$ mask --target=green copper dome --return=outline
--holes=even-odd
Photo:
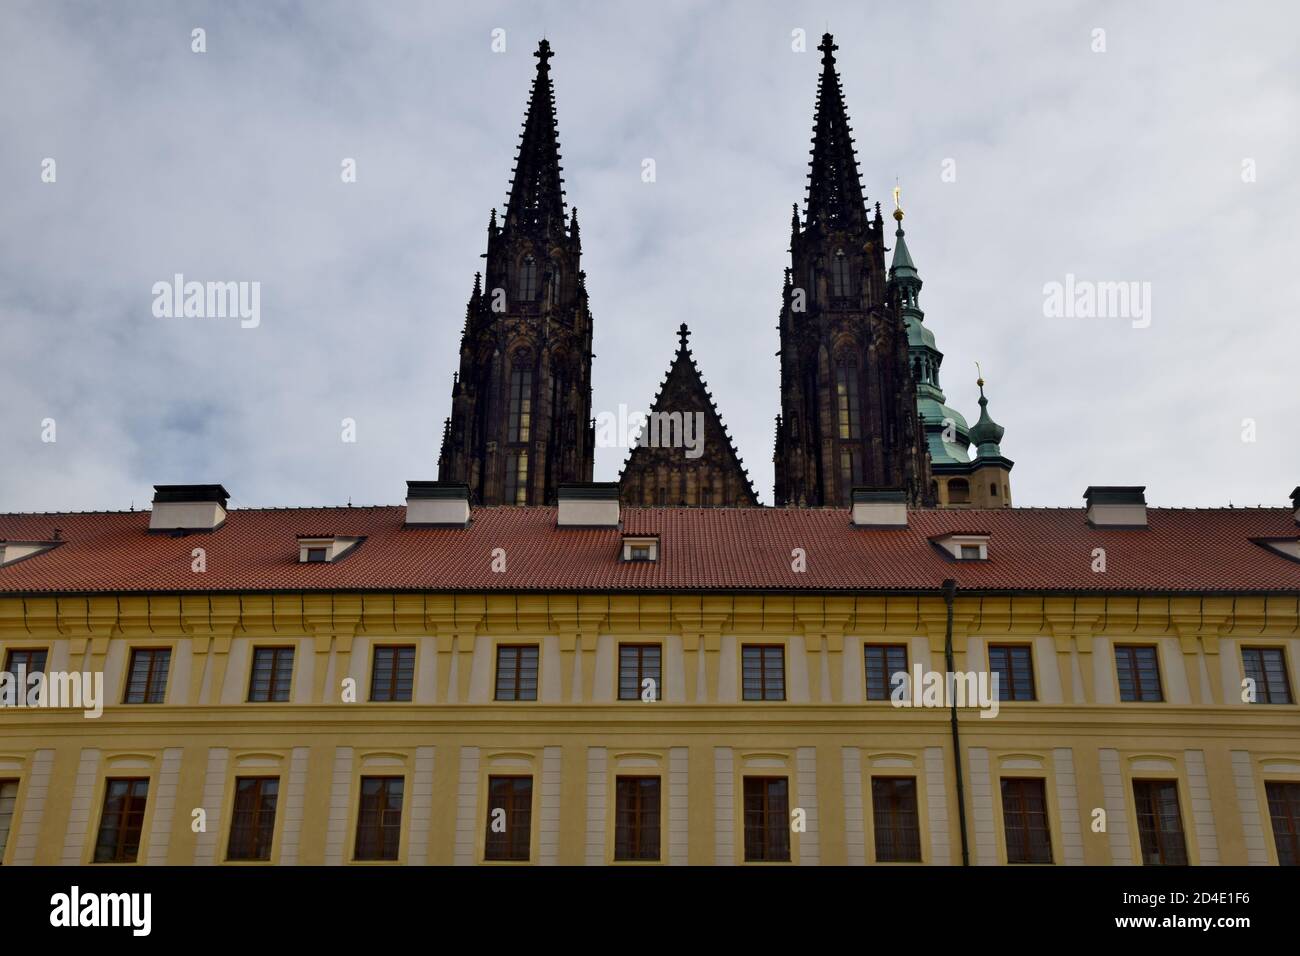
[[[1004,428],[991,419],[987,409],[988,401],[984,394],[984,381],[981,376],[977,383],[980,389],[979,405],[981,409],[980,416],[975,426],[970,429],[969,438],[977,447],[977,458],[1001,457],[999,444],[1005,432]]]

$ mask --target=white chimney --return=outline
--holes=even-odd
[[[426,526],[467,527],[470,518],[469,487],[466,483],[434,481],[407,481],[406,526]]]
[[[229,495],[221,484],[201,484],[197,485],[156,485],[149,527],[151,531],[181,531],[192,532],[217,530],[225,521],[227,516],[226,505]]]
[[[1147,527],[1146,503],[1144,494],[1145,486],[1089,486],[1084,493],[1087,509],[1087,522],[1094,527],[1116,527],[1139,528]]]
[[[558,489],[558,527],[618,527],[620,520],[619,486],[617,482],[594,482],[578,484],[561,484]]]
[[[906,494],[901,490],[892,490],[878,491],[855,487],[852,491],[852,524],[857,527],[876,528],[905,528],[908,524]]]

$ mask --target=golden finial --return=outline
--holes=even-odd
[[[901,208],[901,188],[897,183],[896,178],[896,184],[893,190],[893,194],[895,205],[895,210],[893,214],[894,218],[901,223],[903,216],[903,212]]]
[[[982,373],[979,362],[977,361],[975,362],[977,369],[977,384],[981,389],[985,383],[982,377]]]

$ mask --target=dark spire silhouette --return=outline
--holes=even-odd
[[[549,60],[552,54],[549,42],[542,38],[535,54],[538,63],[513,174],[505,218],[506,228],[538,229],[545,230],[552,222],[558,230],[564,227],[564,195],[560,161],[554,92],[549,70]]]
[[[865,222],[865,201],[841,85],[835,66],[834,52],[837,48],[830,33],[826,33],[818,48],[822,53],[823,71],[819,81],[807,199],[806,227],[810,228],[819,225],[825,228],[849,228]]]

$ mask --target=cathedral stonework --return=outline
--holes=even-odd
[[[823,70],[819,84],[805,216],[802,224],[796,207],[791,230],[791,266],[786,273],[780,322],[781,412],[776,425],[776,505],[850,506],[853,488],[904,490],[911,504],[933,504],[928,457],[921,433],[909,363],[907,335],[895,292],[887,281],[883,224],[879,203],[869,216],[834,56],[835,45],[828,33],[821,44]]]
[[[620,477],[620,498],[625,505],[660,505],[712,507],[755,507],[760,503],[688,346],[689,331],[684,322],[679,329],[679,348],[643,427],[642,441],[634,447]]]
[[[476,276],[462,334],[459,369],[453,388],[452,414],[445,424],[439,463],[439,480],[468,483],[474,501],[484,505],[553,503],[560,483],[592,481],[594,461],[594,435],[591,423],[592,324],[580,262],[581,246],[576,210],[566,219],[553,88],[549,72],[550,45],[543,39],[536,54],[538,62],[504,219],[499,225],[494,209],[489,226],[484,277]]]
[[[849,507],[856,489],[902,492],[912,507],[1010,507],[1009,461],[1000,452],[1003,429],[989,418],[981,379],[981,419],[974,427],[947,404],[937,378],[942,357],[918,303],[921,282],[904,240],[901,209],[896,209],[892,264],[886,269],[885,225],[879,202],[867,205],[834,53],[837,48],[830,33],[824,34],[805,210],[794,209],[779,326],[781,411],[775,422],[775,505],[791,507]],[[561,484],[592,481],[596,438],[591,386],[592,334],[576,209],[566,214],[548,41],[542,41],[504,219],[491,214],[484,272],[475,276],[439,459],[439,480],[468,484],[473,503],[485,505],[554,504]],[[680,347],[650,411],[646,436],[632,449],[619,480],[619,497],[630,506],[758,507],[758,497],[689,349],[683,323]]]

